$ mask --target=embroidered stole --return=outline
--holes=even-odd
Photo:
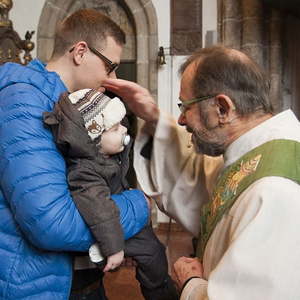
[[[300,142],[289,140],[272,140],[258,147],[247,153],[234,163],[223,170],[218,179],[213,192],[212,200],[202,208],[200,222],[200,233],[197,250],[197,256],[202,259],[206,245],[213,231],[220,220],[230,209],[240,194],[249,186],[258,179],[268,176],[277,176],[290,179],[300,184]]]

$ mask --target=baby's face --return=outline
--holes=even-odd
[[[127,128],[122,125],[118,123],[108,130],[103,132],[101,136],[100,145],[100,152],[107,155],[111,155],[119,153],[123,151],[124,150],[123,139],[127,132]]]

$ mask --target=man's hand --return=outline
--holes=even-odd
[[[198,259],[196,258],[181,257],[175,262],[174,267],[174,269],[176,277],[176,280],[179,287],[181,289],[183,285],[190,277],[194,277],[194,276],[202,278],[203,276],[203,269],[202,265]]]
[[[119,252],[107,257],[107,263],[104,269],[102,270],[105,272],[116,269],[122,262],[124,258],[124,252],[123,250]]]
[[[131,111],[137,116],[146,121],[146,123],[151,123],[153,127],[155,127],[159,118],[159,110],[157,105],[148,90],[133,82],[125,80],[119,79],[114,79],[108,78],[103,81],[102,86],[106,89],[113,92],[122,98],[126,103]]]

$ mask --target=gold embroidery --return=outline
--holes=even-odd
[[[245,177],[254,172],[255,172],[260,160],[262,155],[260,154],[258,155],[252,159],[251,159],[245,163],[241,162],[240,166],[240,170],[236,173],[230,178],[229,179],[227,185],[228,185],[227,188],[235,195],[239,184],[244,178]]]
[[[208,216],[208,222],[210,223],[217,212],[218,208],[223,206],[229,198],[236,194],[239,184],[245,177],[256,171],[258,165],[262,156],[261,153],[253,158],[244,163],[243,160],[240,164],[237,169],[236,169],[230,173],[224,183],[220,185],[219,189],[217,189],[213,197],[213,200],[211,204],[210,212]]]
[[[224,205],[224,201],[222,199],[222,195],[221,197],[222,192],[218,192],[213,199],[211,207],[210,215],[209,213],[208,217],[208,221],[210,224],[212,220],[211,218],[215,215],[217,210],[220,206]]]

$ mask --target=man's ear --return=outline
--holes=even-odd
[[[217,112],[219,119],[219,124],[222,126],[226,124],[226,123],[230,123],[235,116],[236,115],[235,110],[235,106],[233,102],[230,97],[229,97],[224,94],[220,94],[215,97],[215,99],[217,107]]]
[[[76,65],[80,65],[84,59],[84,56],[88,49],[86,42],[82,41],[79,42],[75,44],[77,45],[74,46],[74,50],[71,52],[73,56],[73,61]]]

